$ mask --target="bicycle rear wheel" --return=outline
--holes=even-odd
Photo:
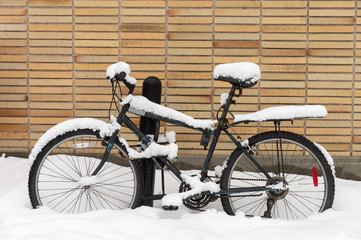
[[[140,206],[143,189],[139,165],[138,161],[130,161],[123,158],[120,154],[121,149],[120,143],[116,141],[107,161],[96,176],[91,175],[100,162],[107,146],[102,144],[102,139],[99,135],[99,131],[94,131],[90,129],[83,129],[81,130],[71,131],[57,137],[48,143],[37,156],[30,170],[28,185],[30,199],[33,207],[46,206],[58,212],[69,213],[75,213],[86,212],[99,209],[116,209],[134,208]]]
[[[284,190],[270,191],[258,191],[260,192],[230,194],[221,198],[223,207],[228,214],[233,215],[238,211],[242,211],[248,216],[259,216],[293,220],[298,219],[303,219],[316,212],[321,212],[331,207],[334,199],[334,177],[330,166],[321,151],[310,141],[300,135],[288,132],[279,132],[273,131],[255,135],[249,139],[249,145],[254,151],[253,157],[265,170],[273,179],[284,183],[288,188]],[[254,165],[242,152],[240,149],[236,149],[230,156],[221,178],[221,189],[226,190],[231,188],[250,187],[264,187],[272,184]]]

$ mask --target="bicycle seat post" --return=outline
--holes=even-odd
[[[213,156],[215,148],[219,138],[221,132],[223,128],[224,120],[226,117],[231,104],[232,104],[232,100],[235,95],[235,93],[236,89],[240,89],[240,86],[236,85],[237,84],[232,84],[232,88],[231,89],[225,105],[224,108],[221,118],[219,119],[218,126],[214,133],[214,137],[211,144],[203,166],[202,173],[202,179],[204,179],[207,175],[208,170],[210,162]]]

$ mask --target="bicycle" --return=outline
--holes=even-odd
[[[110,125],[100,120],[86,118],[69,120],[59,124],[49,130],[38,140],[29,157],[32,162],[28,184],[30,200],[33,208],[45,205],[59,212],[74,213],[102,209],[119,209],[140,207],[143,199],[161,199],[164,210],[176,210],[182,202],[188,208],[201,210],[210,202],[220,199],[225,212],[230,215],[235,215],[237,211],[242,211],[247,216],[256,216],[286,219],[303,219],[316,212],[321,212],[332,207],[335,189],[335,178],[332,158],[322,146],[294,133],[281,130],[281,122],[326,116],[327,110],[322,106],[284,106],[267,108],[251,114],[235,115],[232,124],[226,118],[231,105],[235,103],[234,97],[241,97],[242,89],[254,86],[260,80],[260,70],[257,64],[247,62],[218,65],[214,71],[214,79],[230,83],[231,89],[228,94],[222,94],[220,116],[216,120],[199,120],[172,109],[153,103],[141,96],[132,96],[137,81],[129,75],[131,72],[128,64],[120,62],[110,66],[107,70],[107,77],[112,84],[113,96],[110,106],[114,103],[119,114],[116,118],[112,115]],[[143,134],[127,115],[127,112],[202,132],[201,144],[205,147],[211,142],[209,150],[199,175],[193,176],[183,174],[174,164],[177,158],[177,147],[174,137],[170,137],[167,145],[157,144],[157,136],[150,137]],[[144,196],[143,176],[140,172],[139,160],[143,158],[152,158],[162,171],[166,170],[172,173],[180,182],[179,193],[167,194],[163,191],[160,195]],[[228,130],[237,124],[263,121],[273,121],[276,130],[257,134],[244,141],[238,141]],[[222,131],[235,145],[235,149],[222,166],[218,168],[214,176],[210,175],[209,166],[220,135]],[[141,150],[137,151],[130,147],[125,139],[118,136],[122,128],[127,128],[140,140]],[[129,89],[127,98],[121,99],[121,82]],[[164,187],[164,175],[162,181]]]

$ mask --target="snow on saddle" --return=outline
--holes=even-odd
[[[221,64],[214,69],[213,76],[215,80],[225,81],[230,83],[239,85],[243,88],[248,88],[254,86],[260,80],[261,74],[259,66],[257,64],[249,62],[239,62],[235,63]]]
[[[291,121],[295,119],[316,118],[322,118],[326,116],[328,112],[324,106],[320,105],[306,105],[302,106],[288,106],[270,107],[253,113],[247,114],[234,115],[234,122],[257,122],[268,121],[289,120]]]

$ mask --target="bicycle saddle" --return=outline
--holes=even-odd
[[[236,62],[238,63],[220,64],[214,69],[213,76],[215,80],[225,81],[232,84],[236,84],[243,88],[248,88],[254,86],[260,79],[261,74],[259,66],[257,64],[249,62]]]

